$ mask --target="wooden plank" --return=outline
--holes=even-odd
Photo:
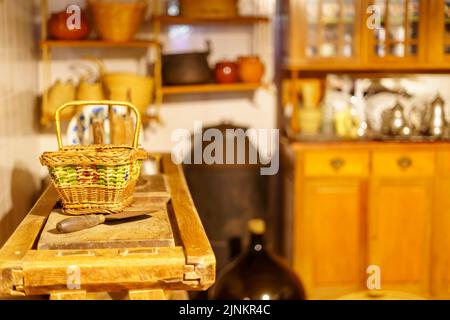
[[[195,265],[195,270],[201,277],[200,281],[207,287],[213,283],[215,279],[215,257],[196,209],[191,196],[181,167],[174,164],[171,159],[170,155],[164,155],[162,161],[163,167],[163,171],[166,175],[172,194],[171,202],[173,206],[179,234],[185,251],[186,259],[186,263]]]
[[[203,17],[196,17],[174,16],[161,15],[159,16],[153,16],[152,19],[159,22],[163,24],[181,24],[185,25],[190,24],[229,24],[233,25],[242,24],[266,23],[270,22],[270,18],[266,16],[241,16],[225,18]]]
[[[162,87],[162,93],[167,95],[170,94],[176,94],[197,93],[220,92],[253,91],[264,86],[259,83],[245,83],[223,84],[216,84],[211,84],[188,85],[176,86],[168,86]]]
[[[50,294],[50,300],[86,300],[87,295],[86,291],[82,290],[66,290],[64,291],[55,291],[51,293]]]
[[[135,190],[133,195],[135,203],[141,205],[155,205],[159,206],[167,204],[171,197],[170,192],[165,176],[162,174],[158,174],[154,175],[141,175],[136,185]]]
[[[118,42],[101,40],[42,40],[41,43],[41,47],[47,47],[51,48],[58,47],[68,47],[91,48],[147,48],[152,46],[159,45],[159,42],[155,40],[135,40],[122,42]]]
[[[33,245],[38,236],[44,222],[58,200],[58,195],[52,183],[46,189],[34,206],[15,231],[0,251],[0,261],[19,261]]]
[[[160,290],[130,290],[128,293],[128,299],[133,300],[166,300],[166,297],[164,291],[159,289]]]
[[[71,216],[64,215],[59,209],[52,211],[41,235],[38,245],[38,250],[55,249],[83,249],[106,248],[123,248],[146,247],[160,247],[175,246],[175,243],[167,212],[165,208],[161,208],[161,210],[145,215],[123,220],[108,220],[104,223],[91,228],[70,233],[59,233],[56,229],[57,223]]]
[[[84,290],[88,292],[108,292],[139,289],[150,289],[154,288],[161,289],[188,290],[198,288],[198,282],[184,282],[185,258],[182,247],[162,247],[156,248],[101,249],[83,250],[29,250],[22,262],[24,285],[23,290],[28,295],[47,294],[56,290],[67,290],[69,278],[75,269],[79,277],[80,290]]]

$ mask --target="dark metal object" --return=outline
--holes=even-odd
[[[230,261],[230,257],[236,254],[237,250],[236,245],[245,233],[247,221],[253,218],[264,218],[267,210],[266,190],[267,186],[267,177],[260,174],[261,163],[249,164],[250,150],[257,152],[246,137],[245,142],[245,149],[246,159],[245,164],[183,164],[185,174],[193,199],[216,255],[218,271]],[[246,130],[246,128],[223,124],[216,127],[203,128],[203,132],[213,128],[219,130],[225,138],[220,143],[223,149],[223,163],[225,163],[226,147],[231,145],[230,141],[234,138],[234,163],[237,159],[237,139],[233,136],[225,134],[227,129],[237,129]],[[197,151],[203,152],[211,142],[207,141],[193,147],[190,159],[193,163],[193,154]],[[196,137],[192,136],[193,142]]]
[[[447,123],[445,113],[445,103],[443,99],[438,95],[429,106],[425,115],[424,120],[424,124],[425,128],[424,133],[427,135],[435,137],[443,137],[446,133]]]
[[[183,85],[207,83],[212,82],[212,73],[207,60],[211,50],[209,41],[207,41],[207,51],[201,52],[195,52],[171,54],[166,54],[162,55],[162,73],[163,83],[166,85]]]

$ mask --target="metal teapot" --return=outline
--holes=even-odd
[[[446,132],[447,127],[447,123],[445,115],[445,104],[443,99],[438,95],[428,107],[424,116],[424,126],[423,128],[424,134],[435,137],[442,137]]]
[[[406,121],[405,116],[404,108],[398,100],[394,107],[390,109],[386,110],[382,113],[382,129],[383,133],[387,135],[398,136],[408,136],[410,133],[410,129]]]

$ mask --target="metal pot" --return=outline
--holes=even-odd
[[[442,137],[446,132],[447,123],[445,115],[445,104],[443,99],[438,95],[433,102],[429,106],[425,114],[424,121],[424,133],[431,136],[436,137]]]
[[[183,85],[207,83],[212,82],[212,73],[207,60],[211,50],[209,41],[206,42],[207,47],[207,51],[201,52],[196,52],[172,54],[166,54],[162,55],[162,73],[163,83],[166,85]]]
[[[404,108],[398,101],[392,109],[385,110],[382,114],[382,123],[383,133],[387,135],[396,136],[406,136],[410,135],[410,129],[406,121],[404,110]]]

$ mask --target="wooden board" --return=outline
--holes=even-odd
[[[53,249],[83,249],[106,248],[122,248],[145,247],[171,247],[175,246],[175,242],[167,211],[164,207],[160,210],[141,217],[137,217],[124,220],[111,220],[92,228],[64,234],[59,233],[56,229],[56,224],[69,216],[62,214],[60,210],[53,210],[50,214],[38,243],[38,250]]]
[[[135,188],[135,191],[133,195],[135,204],[140,205],[166,205],[171,197],[169,188],[166,179],[165,175],[161,174],[155,175],[144,175],[140,176]]]

